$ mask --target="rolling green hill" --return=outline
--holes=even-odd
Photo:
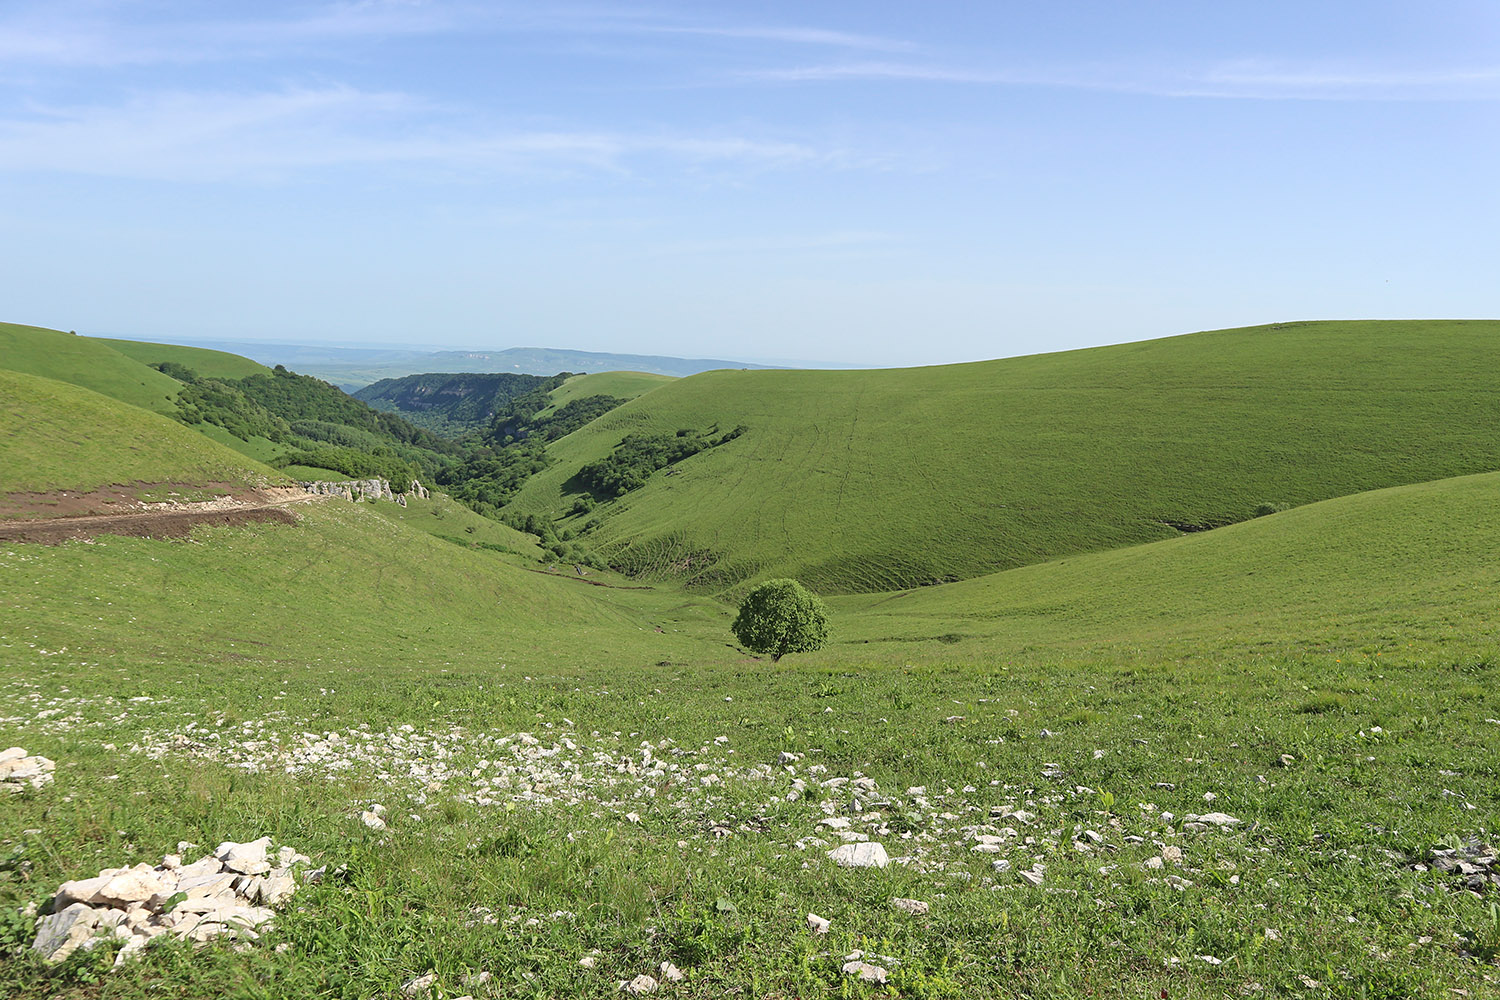
[[[577,375],[551,392],[552,404],[538,413],[539,417],[551,416],[558,409],[575,400],[600,395],[629,400],[676,380],[674,376],[632,371],[617,371]]]
[[[129,404],[169,415],[175,413],[178,384],[175,380],[122,353],[105,341],[37,327],[0,322],[0,368],[36,375],[78,385]]]
[[[189,484],[227,483],[248,484],[282,478],[275,471],[201,435],[168,418],[66,382],[0,369],[0,425],[24,432],[0,435],[0,493],[91,488],[140,482]]]
[[[1356,494],[1312,504],[1210,532],[1025,567],[957,583],[899,593],[835,598],[842,641],[853,642],[888,639],[981,638],[1014,648],[1106,643],[1117,648],[1191,646],[1209,651],[1230,637],[1239,650],[1264,645],[1308,651],[1376,643],[1445,642],[1454,633],[1500,635],[1489,623],[1500,620],[1500,519],[1500,473],[1487,473]]]
[[[166,362],[176,363],[190,369],[201,377],[236,379],[258,374],[271,374],[267,366],[238,355],[212,349],[107,338],[96,339],[133,359],[152,366]]]
[[[1500,324],[1492,320],[1299,323],[1205,333],[1133,344],[964,365],[884,371],[719,371],[663,385],[550,446],[553,465],[527,483],[510,509],[562,516],[574,507],[580,467],[608,456],[628,433],[747,428],[743,435],[653,476],[645,487],[570,520],[612,564],[634,574],[719,593],[766,575],[795,575],[823,593],[872,592],[963,579],[1075,553],[1132,545],[1244,520],[1263,504],[1293,506],[1356,492],[1500,469]]]

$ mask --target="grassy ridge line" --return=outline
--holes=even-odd
[[[133,359],[149,366],[165,362],[175,362],[193,370],[198,376],[214,378],[238,379],[257,374],[270,374],[271,368],[252,360],[232,353],[204,348],[109,338],[90,338],[107,345]]]
[[[66,382],[0,369],[0,425],[24,431],[0,435],[0,492],[88,489],[137,482],[193,484],[281,481],[284,477],[269,467],[229,449],[168,418]]]
[[[179,382],[122,353],[105,341],[38,327],[0,323],[0,367],[78,385],[137,407],[169,415],[175,413]]]
[[[1500,524],[1493,515],[1500,500],[1500,472],[1362,493],[1318,503],[1211,532],[1022,568],[963,582],[902,593],[835,598],[841,640],[852,642],[945,635],[981,638],[1010,647],[1085,643],[1158,648],[1180,644],[1207,651],[1231,635],[1238,646],[1336,647],[1382,640],[1445,643],[1459,631],[1469,636],[1500,616],[1500,566],[1492,557],[1500,547]]]
[[[553,402],[539,413],[537,417],[548,417],[573,400],[595,395],[605,395],[627,400],[636,398],[663,385],[676,381],[676,377],[651,373],[627,371],[619,371],[579,375],[570,379],[549,394]]]
[[[519,511],[561,514],[569,508],[568,480],[583,464],[606,456],[627,432],[748,425],[744,437],[686,461],[600,513],[595,543],[612,561],[648,578],[669,578],[709,592],[726,592],[755,577],[793,574],[825,593],[881,591],[971,577],[1063,556],[1175,537],[1174,525],[1205,526],[1244,520],[1262,502],[1295,505],[1385,487],[1500,468],[1500,323],[1489,321],[1313,322],[1205,333],[1135,344],[965,365],[863,372],[719,371],[679,380],[633,401],[550,447],[556,465],[531,481],[514,503]]]

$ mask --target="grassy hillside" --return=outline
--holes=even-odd
[[[1355,998],[1486,996],[1500,980],[1500,928],[1490,904],[1432,866],[1434,848],[1493,840],[1500,685],[1495,620],[1495,475],[1332,501],[1223,530],[911,594],[836,601],[835,646],[773,665],[726,648],[725,609],[664,591],[611,589],[526,572],[511,556],[429,535],[430,509],[332,503],[308,509],[301,524],[200,530],[192,543],[102,538],[91,545],[0,547],[0,740],[58,760],[55,785],[9,797],[0,827],[13,877],[0,879],[0,907],[12,915],[0,944],[0,993],[74,1000],[214,996],[387,996],[431,970],[442,995],[601,997],[670,961],[686,976],[667,995],[1112,997],[1333,996]],[[331,876],[301,887],[254,948],[155,949],[111,972],[112,945],[50,970],[24,953],[33,922],[16,911],[103,867],[155,861],[183,840],[206,845],[264,835],[304,851]],[[895,861],[883,869],[841,869],[824,856],[843,832],[881,842]],[[858,986],[841,964],[858,947],[890,973],[886,991]],[[996,617],[1003,627],[983,639],[853,643],[960,626],[978,633]],[[359,819],[372,802],[388,810],[381,831]],[[833,921],[826,936],[806,931],[809,911]],[[893,898],[929,904],[922,915],[897,910]],[[1234,818],[1223,827],[1193,819],[1211,810]]]
[[[1356,492],[1500,468],[1500,322],[1308,322],[1216,332],[1104,348],[955,366],[883,371],[720,371],[668,383],[551,446],[554,465],[529,483],[513,503],[514,510],[562,515],[574,505],[578,469],[609,454],[627,433],[748,427],[741,437],[681,462],[670,476],[658,472],[645,487],[568,524],[596,523],[589,538],[613,563],[645,577],[677,580],[706,591],[723,591],[756,576],[791,574],[824,593],[880,591],[966,578],[1075,553],[1131,545],[1247,519],[1260,504],[1297,505]]]
[[[212,349],[107,338],[91,338],[96,339],[133,359],[149,365],[171,362],[183,365],[202,377],[236,379],[257,374],[271,374],[267,366],[238,355]]]
[[[1230,638],[1238,655],[1263,644],[1284,651],[1369,647],[1400,648],[1413,641],[1442,644],[1455,636],[1485,633],[1500,642],[1500,564],[1492,557],[1500,548],[1500,473],[1490,473],[1363,493],[1316,503],[1215,531],[1016,569],[963,582],[899,593],[836,598],[842,640],[985,639],[998,655],[1023,647],[1089,645],[1213,650]]]
[[[37,327],[0,323],[0,368],[23,372],[74,384],[141,408],[168,414],[175,413],[175,401],[179,385],[176,381],[112,347],[108,342]]]
[[[255,482],[282,478],[274,470],[198,434],[175,421],[66,382],[0,369],[0,425],[12,430],[0,436],[0,495],[7,492],[86,489],[133,482],[193,484]]]
[[[577,375],[551,392],[552,404],[537,415],[541,417],[549,416],[573,400],[600,395],[629,400],[676,380],[673,376],[644,372],[619,371]]]

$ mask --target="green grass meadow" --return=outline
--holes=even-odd
[[[71,383],[0,369],[0,420],[13,431],[0,437],[0,493],[64,489],[81,490],[137,482],[190,484],[225,483],[245,484],[282,480],[279,473],[208,439],[169,418],[145,409],[122,405],[117,401]]]
[[[226,352],[203,348],[107,338],[97,339],[130,358],[147,365],[153,365],[169,362],[180,364],[192,370],[199,376],[210,378],[239,379],[258,374],[270,374],[271,368],[244,357]]]
[[[332,499],[296,505],[297,523],[201,528],[182,541],[104,536],[52,546],[0,542],[0,749],[15,744],[58,761],[54,784],[0,797],[0,997],[70,1000],[389,998],[430,972],[432,999],[621,997],[620,983],[677,968],[656,996],[689,998],[1500,998],[1500,883],[1478,890],[1433,866],[1434,851],[1500,840],[1500,487],[1491,324],[1315,324],[1200,336],[1032,359],[896,372],[720,372],[665,382],[553,446],[560,463],[528,488],[529,510],[554,510],[570,467],[606,453],[627,429],[751,428],[602,510],[601,541],[663,560],[631,575],[543,563],[537,540],[439,495],[404,506]],[[302,886],[253,946],[161,944],[116,969],[110,944],[49,967],[27,952],[40,906],[64,880],[265,835],[308,854],[328,874]],[[188,483],[218,468],[259,475],[255,460],[161,416],[60,381],[0,369],[1,469],[0,492],[139,481]],[[821,583],[833,615],[828,646],[771,663],[732,645],[733,582],[776,571]],[[826,852],[860,837],[884,845],[886,868],[839,868]],[[864,983],[842,970],[855,952],[887,971],[885,983]],[[1152,520],[1223,518],[1237,522],[1185,535]],[[386,809],[384,830],[359,818],[376,802]],[[1259,501],[1293,507],[1251,518]]]
[[[0,369],[32,374],[80,386],[140,408],[166,414],[174,413],[179,382],[121,353],[105,341],[42,328],[0,322]]]
[[[675,377],[641,372],[602,372],[575,376],[551,392],[552,404],[538,413],[537,417],[546,417],[573,400],[596,395],[604,395],[624,399],[633,399],[661,386],[677,381]]]
[[[1500,325],[1493,322],[1295,323],[968,365],[877,371],[718,371],[675,381],[623,406],[549,447],[557,463],[527,484],[514,507],[562,515],[573,503],[571,478],[582,465],[606,456],[628,432],[749,428],[736,440],[693,457],[593,515],[564,521],[575,528],[596,520],[592,541],[611,561],[638,574],[710,593],[735,594],[753,579],[790,574],[827,594],[887,591],[970,577],[1059,557],[1169,538],[1185,530],[1246,520],[1261,503],[1292,506],[1378,488],[1494,470],[1500,464]]]

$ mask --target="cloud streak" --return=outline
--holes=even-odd
[[[533,7],[420,0],[366,0],[325,4],[299,16],[255,19],[166,19],[150,25],[111,17],[107,7],[61,1],[53,5],[0,18],[0,62],[99,68],[162,64],[186,64],[225,59],[263,59],[305,51],[309,45],[342,41],[372,41],[444,34],[548,34],[580,36],[688,36],[795,46],[893,52],[914,50],[909,43],[867,35],[805,26],[690,24],[639,12],[584,8],[539,11]]]
[[[405,94],[363,91],[343,86],[255,93],[168,93],[145,96],[123,105],[34,106],[25,114],[0,119],[0,169],[186,181],[251,179],[278,180],[322,169],[356,166],[417,167],[446,172],[564,174],[588,171],[626,174],[663,162],[685,169],[754,170],[842,166],[848,157],[796,142],[719,134],[632,133],[604,130],[506,129],[487,126]]]
[[[769,83],[898,82],[1056,88],[1137,94],[1145,96],[1258,100],[1393,101],[1500,100],[1500,66],[1407,71],[1287,65],[1245,60],[1177,72],[1105,69],[970,68],[927,63],[873,61],[818,64],[749,71],[736,74],[737,80]]]

